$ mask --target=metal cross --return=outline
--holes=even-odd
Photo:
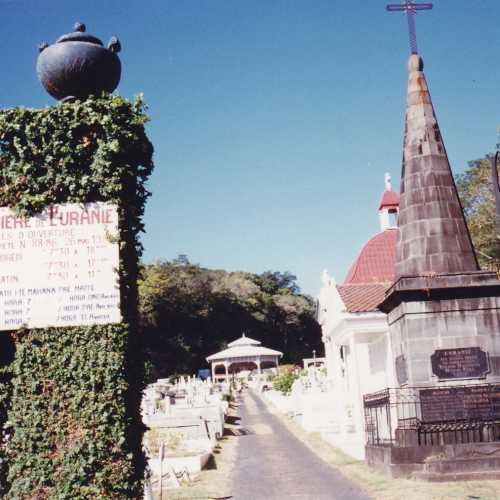
[[[424,10],[430,10],[434,7],[432,3],[417,3],[413,0],[402,0],[402,4],[390,4],[386,6],[386,10],[392,12],[394,11],[405,12],[407,17],[409,33],[410,47],[412,54],[418,54],[416,35],[416,30],[414,17],[417,13],[417,11]]]

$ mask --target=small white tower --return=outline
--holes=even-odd
[[[397,218],[399,210],[399,195],[392,190],[391,177],[389,173],[385,173],[385,190],[382,196],[379,207],[379,214],[381,231],[384,231],[388,229],[393,229],[397,227]]]

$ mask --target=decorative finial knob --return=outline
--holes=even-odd
[[[84,32],[86,31],[86,27],[84,23],[78,22],[76,22],[73,28],[74,32]]]
[[[416,54],[412,54],[409,58],[408,63],[408,69],[409,73],[423,71],[424,67],[424,63],[423,60],[420,55]]]

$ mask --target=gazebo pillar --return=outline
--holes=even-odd
[[[225,381],[227,382],[229,378],[229,365],[228,361],[224,361],[225,375]]]
[[[218,367],[220,366],[220,363],[216,361],[212,363],[212,364],[213,379],[214,383],[217,377],[218,376],[216,372]]]

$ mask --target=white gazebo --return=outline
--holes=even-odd
[[[261,346],[261,342],[247,337],[243,334],[240,338],[228,344],[228,348],[206,358],[211,365],[212,380],[220,379],[227,380],[233,374],[246,370],[252,370],[256,368],[259,378],[263,369],[270,368],[278,368],[279,364],[279,360],[284,354],[278,351]]]

